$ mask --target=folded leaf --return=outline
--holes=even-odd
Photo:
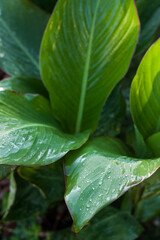
[[[8,201],[8,206],[5,214],[3,218],[3,221],[14,221],[27,218],[39,213],[43,213],[47,208],[47,206],[48,206],[40,192],[29,183],[23,179],[19,177],[17,173],[15,171],[11,176],[10,191]]]
[[[95,130],[97,125],[102,108],[107,98],[119,80],[123,77],[127,70],[138,39],[139,29],[139,23],[135,5],[133,0],[99,0],[95,1],[91,0],[59,0],[54,11],[47,28],[42,42],[40,64],[42,77],[49,92],[52,105],[56,116],[67,131],[77,133],[87,129]]]
[[[160,166],[160,158],[156,159],[146,159],[146,160],[131,158],[128,150],[119,140],[108,138],[97,138],[90,141],[83,147],[79,150],[68,154],[66,157],[65,166],[65,170],[67,178],[67,188],[65,196],[66,202],[74,220],[74,228],[76,232],[80,231],[85,224],[101,209],[115,200],[129,189],[151,176]]]
[[[48,96],[48,94],[44,86],[40,80],[39,82],[39,79],[28,78],[20,77],[14,77],[12,78],[8,78],[1,81],[0,82],[0,91],[8,90],[13,91],[20,93],[29,93],[42,94],[44,96]]]
[[[20,94],[20,95],[10,92],[6,91],[2,91],[0,94],[0,164],[23,165],[46,165],[54,162],[62,157],[70,150],[76,149],[80,147],[87,139],[90,133],[86,132],[81,134],[75,135],[71,135],[64,133],[59,125],[54,118],[53,114],[48,101],[44,98],[40,96],[28,94],[24,95]]]
[[[160,131],[160,95],[159,91],[160,87],[160,66],[159,62],[160,50],[160,39],[154,44],[153,44],[144,57],[139,67],[136,75],[133,81],[131,89],[131,110],[133,119],[139,131],[145,139],[146,138],[155,133]]]
[[[3,70],[11,75],[15,76],[19,76],[34,77],[40,78],[39,69],[39,51],[40,45],[44,30],[49,18],[49,14],[38,8],[26,0],[1,0],[0,3],[0,66]]]
[[[20,167],[18,170],[19,173],[21,177],[28,181],[39,189],[40,191],[48,201],[50,204],[59,201],[63,200],[64,196],[65,185],[64,182],[64,176],[62,167],[61,163],[57,162],[49,166],[41,167],[34,167],[30,168],[26,167]]]
[[[94,240],[92,239],[101,240],[132,240],[136,239],[140,235],[143,230],[143,229],[136,219],[132,216],[126,212],[120,211],[118,209],[111,207],[107,207],[104,209],[91,220],[91,223],[83,230],[78,234],[80,240]]]

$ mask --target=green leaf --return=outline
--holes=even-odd
[[[29,167],[20,167],[18,170],[19,173],[21,177],[28,181],[39,189],[43,196],[47,199],[49,203],[52,203],[63,200],[64,196],[65,185],[64,182],[64,176],[62,167],[61,163],[57,162],[49,166],[41,167],[27,168]]]
[[[42,0],[29,0],[34,3],[43,9],[49,12],[52,12],[53,8],[55,5],[57,1],[58,0],[44,0],[46,1]]]
[[[138,44],[136,53],[140,53],[146,50],[153,41],[155,39],[157,30],[160,26],[160,1],[158,0],[138,0],[137,2],[137,6],[140,18],[141,26],[141,32],[140,39]]]
[[[142,222],[145,222],[154,218],[160,214],[160,174],[160,168],[155,174],[143,183],[144,186],[143,193],[140,200],[136,206],[135,216]]]
[[[102,108],[106,100],[114,87],[127,71],[132,56],[138,39],[139,29],[139,23],[135,5],[133,0],[99,0],[95,1],[89,0],[59,0],[45,32],[42,44],[41,51],[40,65],[42,77],[49,92],[52,105],[56,117],[67,131],[77,133],[87,129],[95,130],[97,125]]]
[[[95,239],[98,240],[132,240],[136,239],[140,235],[143,230],[143,229],[136,219],[126,212],[120,211],[112,207],[107,207],[103,210],[93,218],[88,226],[78,234],[81,240],[86,240],[84,239],[91,240]]]
[[[39,79],[28,78],[20,77],[14,77],[12,78],[8,78],[1,81],[0,82],[0,91],[11,90],[9,91],[14,91],[20,93],[31,93],[35,94],[38,93],[43,95],[44,96],[48,96],[48,94],[46,90],[41,81],[39,81]]]
[[[16,76],[20,76],[33,77],[40,78],[39,67],[39,50],[44,30],[49,18],[49,14],[43,11],[26,0],[1,0],[0,3],[0,66],[3,70],[11,75]]]
[[[67,178],[67,188],[65,196],[66,202],[74,220],[74,228],[76,232],[80,231],[85,224],[100,210],[105,206],[108,205],[115,200],[132,187],[138,184],[152,175],[160,166],[160,158],[154,160],[149,158],[145,160],[132,158],[127,148],[118,140],[110,138],[99,138],[91,140],[79,150],[70,153],[66,156],[65,171]]]
[[[159,92],[160,84],[160,66],[159,62],[160,48],[160,40],[158,40],[148,51],[144,57],[139,67],[136,75],[133,81],[131,89],[131,110],[133,119],[137,128],[144,138],[146,138],[155,133],[160,131],[160,96]]]
[[[2,165],[0,165],[0,180],[2,180],[8,176],[15,168],[14,166]]]
[[[26,181],[19,177],[17,173],[15,171],[14,173],[11,177],[10,191],[8,201],[8,207],[3,219],[3,221],[14,221],[30,217],[31,216],[45,211],[47,207],[48,206],[43,197],[39,192],[39,191]]]
[[[59,125],[54,118],[53,114],[48,101],[44,98],[40,96],[29,94],[24,95],[20,94],[19,95],[11,92],[1,91],[0,96],[0,164],[21,165],[45,165],[50,164],[61,158],[70,150],[76,149],[83,145],[89,136],[89,132],[84,133],[76,135],[71,135],[64,133]]]
[[[115,136],[119,134],[120,134],[122,125],[126,112],[126,104],[124,98],[121,93],[121,85],[118,85],[113,91],[112,93],[107,100],[104,106],[101,114],[99,123],[96,131],[94,134],[94,136],[102,136],[106,135],[111,136]]]

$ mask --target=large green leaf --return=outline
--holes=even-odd
[[[140,225],[136,220],[136,219],[126,212],[120,211],[112,207],[107,207],[104,209],[91,220],[91,223],[83,230],[78,234],[80,240],[94,240],[92,239],[101,240],[132,240],[137,239],[137,238],[143,230],[143,229]]]
[[[94,130],[97,125],[102,108],[107,98],[118,81],[123,77],[127,70],[138,39],[139,29],[139,23],[136,10],[135,5],[133,0],[99,0],[95,1],[91,0],[59,0],[57,5],[46,30],[43,40],[41,50],[41,57],[40,62],[42,77],[50,94],[51,102],[56,116],[67,131],[72,132],[79,132],[83,130],[90,129]]]
[[[28,78],[20,77],[14,77],[12,78],[8,78],[1,81],[0,82],[0,91],[11,90],[9,91],[14,91],[20,93],[38,93],[43,95],[44,96],[48,96],[48,94],[46,90],[41,81],[39,81],[39,79]]]
[[[64,191],[65,187],[64,180],[64,176],[62,167],[61,163],[57,162],[49,166],[41,167],[34,167],[30,168],[26,167],[20,167],[18,170],[19,173],[21,177],[28,181],[39,189],[40,191],[48,201],[50,203],[52,203],[63,200],[64,196]]]
[[[48,14],[39,8],[35,6],[26,0],[1,0],[0,3],[0,66],[3,70],[11,75],[15,76],[19,76],[36,77],[40,78],[38,60],[39,62],[39,51],[40,45],[44,30],[49,18],[49,14]]]
[[[136,53],[138,53],[142,52],[148,48],[149,46],[153,41],[156,36],[157,29],[160,27],[160,1],[158,0],[138,0],[136,4],[137,4],[137,6],[140,18],[141,24],[141,31],[140,40],[138,44]]]
[[[88,132],[76,135],[71,135],[64,133],[59,125],[54,118],[53,114],[48,101],[44,98],[40,96],[29,94],[24,95],[20,94],[16,94],[11,92],[6,91],[2,91],[0,94],[0,164],[23,165],[46,165],[54,162],[62,157],[70,150],[76,149],[80,147],[87,139],[89,134]]]
[[[155,133],[160,131],[160,91],[159,93],[160,85],[160,66],[159,62],[160,50],[160,40],[158,40],[148,51],[144,57],[139,67],[136,75],[133,81],[131,89],[131,106],[132,116],[135,123],[139,131],[145,139],[146,138]]]
[[[45,10],[49,12],[52,12],[53,8],[55,5],[57,1],[58,0],[28,0],[34,3]]]
[[[90,141],[83,147],[79,150],[68,154],[66,157],[65,168],[67,188],[65,196],[66,202],[74,220],[74,228],[77,233],[100,209],[101,209],[115,200],[130,188],[141,182],[152,175],[160,165],[160,159],[147,159],[145,160],[132,158],[126,147],[118,140],[110,138],[95,138]]]
[[[15,171],[11,176],[10,191],[8,201],[8,206],[5,214],[3,220],[6,221],[14,221],[30,217],[31,216],[45,211],[47,207],[48,206],[40,192],[29,183],[23,179],[19,177],[17,173]]]

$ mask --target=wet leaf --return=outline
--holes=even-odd
[[[44,97],[30,94],[23,95],[10,92],[6,91],[2,91],[0,94],[0,158],[0,164],[20,165],[24,165],[28,166],[33,165],[45,165],[50,164],[56,161],[61,158],[69,151],[78,148],[85,143],[89,136],[89,132],[84,133],[76,135],[70,135],[65,133],[62,129],[58,123],[54,118],[49,102]]]
[[[97,138],[91,140],[80,149],[67,155],[65,163],[65,170],[67,178],[67,188],[65,196],[66,202],[74,220],[74,230],[77,232],[81,230],[84,225],[100,210],[114,201],[121,196],[121,195],[134,186],[140,183],[151,176],[160,166],[160,158],[156,159],[138,159],[131,157],[130,153],[123,143],[118,140],[110,138]]]

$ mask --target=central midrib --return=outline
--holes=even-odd
[[[94,34],[96,18],[97,17],[97,13],[100,1],[101,0],[97,0],[97,4],[95,9],[95,13],[93,19],[90,35],[89,40],[88,48],[87,52],[87,56],[84,68],[84,72],[82,80],[81,94],[80,97],[79,107],[77,117],[77,119],[75,133],[79,133],[81,131],[81,127],[83,115],[84,109],[84,105],[86,94],[87,86],[87,82],[89,73],[89,69],[91,58],[92,46]]]

